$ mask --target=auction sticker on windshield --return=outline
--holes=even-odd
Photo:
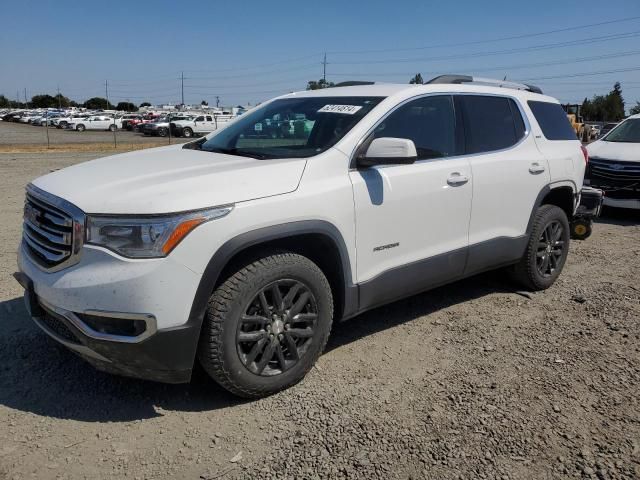
[[[338,113],[352,115],[358,112],[363,106],[351,105],[340,105],[336,104],[336,105],[329,104],[324,106],[318,110],[318,113]]]

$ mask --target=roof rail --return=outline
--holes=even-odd
[[[503,80],[469,76],[470,75],[461,75],[449,74],[447,75],[440,75],[424,83],[427,84],[454,84],[471,83],[501,87],[528,91],[534,93],[543,94],[542,90],[536,86],[520,83]]]
[[[371,85],[375,83],[376,82],[370,81],[346,81],[333,85],[336,87],[356,86],[365,85]]]

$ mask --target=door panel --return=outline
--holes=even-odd
[[[456,98],[456,104],[463,112],[465,131],[466,148],[474,181],[472,212],[469,228],[470,255],[468,272],[517,259],[522,255],[523,242],[530,216],[539,193],[549,182],[549,170],[547,161],[540,153],[530,132],[530,127],[514,99],[496,96],[466,95]]]
[[[385,137],[406,138],[414,141],[419,161],[410,165],[379,166],[351,171],[350,176],[353,186],[356,222],[357,278],[359,283],[367,282],[384,273],[440,255],[444,255],[444,277],[454,278],[462,274],[468,241],[468,227],[472,196],[472,178],[468,160],[458,156],[461,149],[459,130],[456,126],[460,121],[456,114],[451,96],[445,95],[424,96],[400,106],[378,124],[368,139]],[[410,291],[430,282],[424,275],[417,278],[406,278],[411,284]],[[396,281],[392,287],[382,282],[386,294],[399,287]],[[418,270],[412,270],[409,275],[415,275]],[[365,154],[357,151],[356,156]]]
[[[357,276],[359,282],[367,281],[387,270],[402,266],[438,255],[461,250],[465,255],[468,242],[468,230],[472,193],[472,179],[463,185],[453,186],[446,183],[454,172],[471,178],[468,160],[463,158],[421,161],[411,165],[386,166],[354,171],[349,174],[353,185],[356,214]],[[462,273],[464,263],[452,262],[450,275],[454,277]]]

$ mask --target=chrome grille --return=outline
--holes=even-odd
[[[591,158],[589,164],[591,178],[598,177],[602,179],[626,182],[636,182],[640,181],[640,162],[625,162],[605,159]]]
[[[36,264],[46,270],[57,270],[65,267],[77,261],[82,244],[83,224],[83,213],[76,207],[61,199],[44,192],[36,187],[28,185],[24,209],[23,226],[23,244],[26,251]]]

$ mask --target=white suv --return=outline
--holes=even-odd
[[[52,337],[105,371],[167,382],[188,382],[196,359],[215,380],[235,394],[255,398],[286,388],[304,377],[323,350],[333,321],[345,320],[374,307],[491,269],[508,266],[518,280],[534,291],[552,286],[566,262],[570,237],[569,224],[579,203],[586,156],[559,103],[530,86],[499,82],[496,87],[462,76],[445,76],[424,85],[360,85],[294,93],[279,97],[237,118],[225,128],[191,143],[121,154],[76,165],[36,179],[27,188],[23,235],[16,277],[25,288],[28,307],[36,323]]]
[[[591,159],[584,183],[605,190],[604,205],[623,208],[640,209],[640,114],[630,116],[611,130],[602,138],[587,146]]]

